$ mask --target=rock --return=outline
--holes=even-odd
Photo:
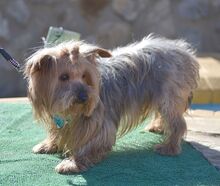
[[[89,43],[93,43],[96,44],[97,42],[96,37],[92,35],[88,35],[90,36],[85,37],[85,41]]]
[[[140,39],[150,33],[153,33],[168,37],[173,37],[175,34],[174,18],[172,14],[171,5],[170,1],[166,0],[162,0],[164,1],[156,1],[150,5],[147,10],[142,13],[134,24],[134,36],[138,39]]]
[[[4,17],[0,14],[0,39],[8,40],[10,36],[10,33],[7,19],[6,18],[2,18]]]
[[[116,23],[108,22],[110,23],[105,23],[101,26],[100,26],[98,30],[97,41],[101,46],[108,48],[112,48],[117,46],[126,44],[130,39],[131,30],[129,25],[125,23],[120,22]]]
[[[82,40],[100,45],[107,48],[112,48],[125,45],[129,42],[142,39],[145,36],[152,32],[169,38],[184,38],[191,43],[201,52],[220,52],[219,40],[220,34],[220,0],[155,0],[157,1],[149,0],[68,0],[64,1],[56,0],[0,0],[0,47],[4,47],[13,57],[21,63],[27,57],[42,45],[41,37],[47,35],[49,26],[62,27],[65,29],[80,32]],[[24,81],[20,81],[14,74],[13,68],[0,56],[0,78],[4,78],[0,83],[0,96],[17,95],[20,89],[25,92],[26,87],[19,83]]]
[[[215,17],[219,17],[219,15],[218,15],[220,11],[220,0],[212,0],[211,2],[210,0],[211,7],[212,8],[210,8],[212,12],[211,13],[213,16],[214,14],[218,16]]]
[[[218,21],[215,25],[215,29],[216,33],[220,34],[220,22]]]
[[[79,8],[76,8],[78,7],[73,5],[75,4],[70,4],[69,8],[65,6],[61,8],[59,7],[61,6],[57,6],[54,8],[54,12],[55,10],[57,18],[55,19],[60,21],[58,22],[62,22],[61,26],[65,29],[73,31],[78,32],[82,35],[86,35],[90,34],[92,26],[89,21],[85,21],[87,20],[80,14],[82,13]]]
[[[178,13],[182,18],[192,20],[198,20],[204,18],[202,17],[207,17],[209,14],[209,1],[205,0],[182,0],[178,6],[177,9]]]
[[[82,11],[84,15],[89,16],[94,16],[98,15],[98,13],[106,7],[109,1],[107,0],[80,0],[79,2]]]
[[[7,10],[8,15],[12,17],[16,22],[22,24],[26,24],[28,21],[30,17],[30,12],[28,8],[28,7],[23,0],[15,0],[13,1],[8,1],[10,2],[8,6],[6,12]]]
[[[212,0],[211,2],[213,7],[219,9],[220,9],[220,0]]]
[[[31,3],[36,4],[53,4],[58,2],[61,0],[29,0]]]
[[[192,44],[192,46],[198,50],[201,50],[202,48],[202,34],[200,30],[198,29],[186,28],[188,29],[184,28],[186,29],[182,29],[179,31],[180,35],[178,36],[184,39],[191,44]]]
[[[144,5],[142,1],[138,0],[134,1],[135,0],[114,0],[112,5],[115,12],[125,19],[125,20],[130,21],[134,21],[137,17],[140,11],[141,9],[142,11],[143,5]]]

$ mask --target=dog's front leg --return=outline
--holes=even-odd
[[[58,149],[57,142],[57,134],[56,130],[51,130],[50,132],[49,130],[48,136],[47,138],[38,144],[33,147],[32,151],[33,153],[46,154],[56,153]]]
[[[116,129],[114,125],[110,126],[111,124],[104,126],[98,135],[89,140],[88,141],[85,145],[80,148],[71,156],[65,159],[59,164],[57,165],[55,169],[58,173],[65,174],[79,172],[87,170],[87,169],[103,159],[112,148],[115,142],[116,138]]]
[[[102,160],[111,149],[112,147],[112,145],[108,144],[111,146],[107,147],[109,148],[103,147],[103,149],[98,149],[94,146],[90,146],[89,148],[91,149],[88,149],[88,146],[83,147],[75,156],[71,156],[65,159],[60,163],[56,166],[55,170],[59,173],[63,174],[67,174],[81,172],[86,170],[90,167],[94,165],[96,163]]]

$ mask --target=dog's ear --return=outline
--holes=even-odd
[[[113,55],[110,53],[111,52],[107,50],[102,48],[95,48],[90,51],[89,52],[90,54],[94,54],[99,55],[99,56],[105,58],[110,57]]]
[[[44,55],[44,56],[39,59],[40,60],[34,59],[34,56],[28,60],[26,64],[24,69],[24,73],[25,77],[29,77],[32,74],[36,72],[41,71],[47,72],[52,66],[55,60],[55,58],[53,56],[49,55]]]
[[[92,62],[94,62],[97,57],[101,57],[105,58],[112,57],[112,53],[111,55],[110,51],[107,50],[102,48],[91,48],[90,50],[86,51],[85,55],[88,60]]]
[[[44,55],[40,60],[38,66],[38,70],[43,70],[47,71],[52,68],[52,66],[55,62],[56,59],[52,56],[50,55]]]

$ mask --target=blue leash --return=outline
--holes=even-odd
[[[4,57],[6,61],[10,62],[15,69],[19,71],[20,67],[20,65],[15,59],[11,57],[9,53],[7,52],[2,48],[0,48],[0,52],[3,57]]]

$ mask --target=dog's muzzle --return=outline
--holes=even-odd
[[[77,102],[80,103],[85,103],[88,99],[88,95],[86,91],[84,90],[82,90],[78,93],[77,98]]]
[[[75,92],[74,90],[76,97],[76,103],[82,104],[86,102],[88,99],[88,92],[86,88],[83,84],[77,84],[75,88]]]

